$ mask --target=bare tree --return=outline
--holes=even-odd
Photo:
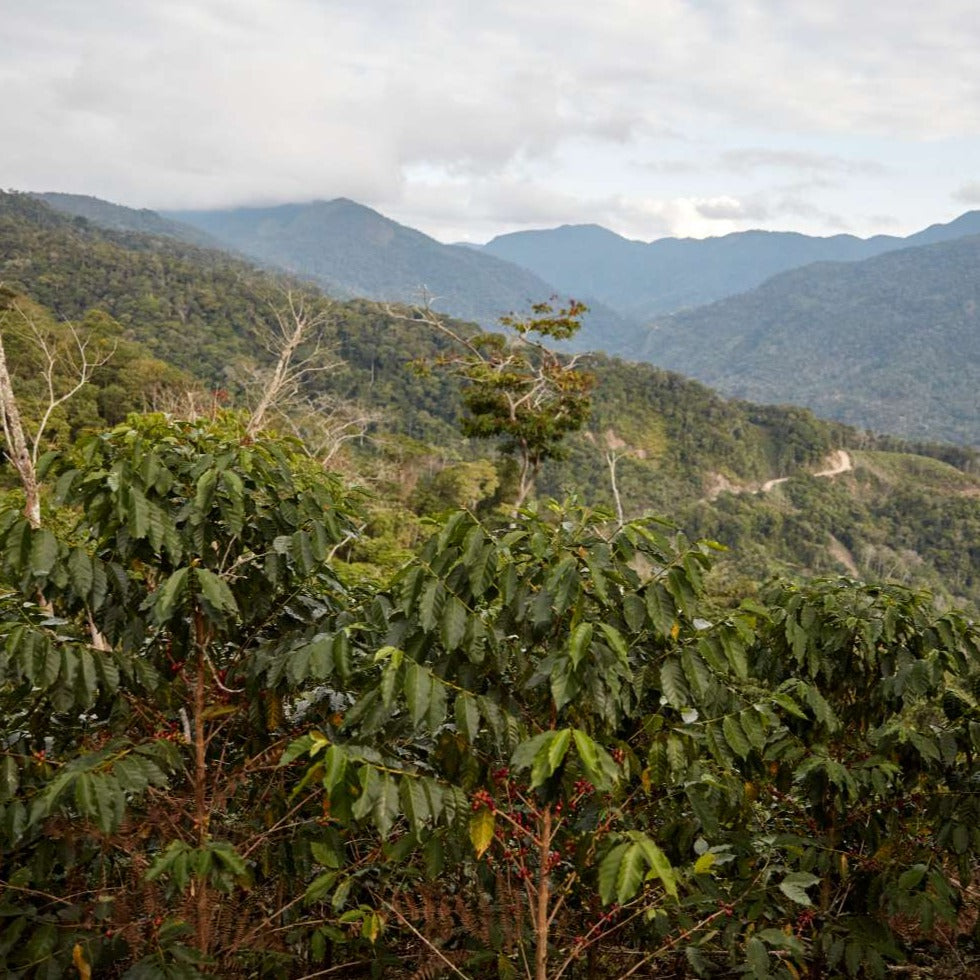
[[[368,429],[382,419],[382,414],[363,407],[355,403],[334,398],[326,393],[309,398],[308,410],[285,415],[285,424],[302,443],[307,453],[325,467],[329,465],[335,456],[345,444],[365,437]]]
[[[41,522],[40,497],[37,476],[37,466],[45,432],[56,409],[76,395],[91,379],[94,371],[112,357],[116,347],[95,355],[90,349],[91,337],[84,337],[71,322],[62,325],[67,335],[61,343],[47,334],[14,292],[0,284],[0,416],[9,456],[23,487],[26,499],[24,513],[32,526],[39,527]],[[40,356],[45,395],[40,418],[32,436],[26,431],[9,371],[3,339],[4,333],[11,328],[23,331]]]
[[[254,404],[246,431],[252,437],[275,418],[280,426],[298,437],[309,454],[326,467],[345,443],[363,437],[371,425],[380,420],[380,414],[324,392],[310,392],[308,383],[316,375],[335,371],[344,364],[324,345],[323,331],[333,311],[333,305],[319,297],[307,295],[284,287],[282,303],[270,304],[271,318],[259,332],[259,341],[274,359],[272,367],[248,367],[242,380],[248,396]]]
[[[647,455],[645,450],[641,448],[630,447],[610,428],[598,436],[590,431],[585,433],[585,438],[602,449],[609,472],[612,493],[616,510],[618,524],[622,526],[625,522],[624,510],[618,484],[617,469],[618,463],[625,458],[643,459]]]
[[[254,436],[266,425],[273,414],[282,412],[299,398],[304,381],[316,374],[335,370],[342,362],[331,358],[323,346],[322,329],[328,321],[332,310],[330,304],[287,288],[283,292],[283,304],[269,304],[272,319],[260,333],[259,340],[276,361],[271,368],[251,368],[246,385],[252,392],[256,401],[247,426],[248,435]]]

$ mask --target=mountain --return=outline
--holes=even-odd
[[[540,477],[538,492],[611,505],[610,453],[627,514],[667,513],[691,535],[706,536],[729,546],[712,581],[719,596],[742,596],[769,575],[848,574],[877,581],[888,577],[933,588],[947,600],[980,609],[980,457],[971,450],[876,437],[816,417],[806,409],[755,405],[723,398],[695,382],[648,364],[634,364],[599,355],[586,362],[597,379],[593,416],[585,432],[568,440],[566,459],[553,462]],[[179,373],[147,358],[149,354],[197,375],[207,410],[220,398],[240,399],[236,367],[262,360],[261,331],[273,305],[283,303],[282,278],[255,268],[239,258],[172,239],[80,224],[27,195],[0,193],[0,280],[58,316],[92,323],[120,337],[120,350],[79,399],[72,401],[55,430],[58,440],[70,440],[88,428],[116,420],[129,407],[158,407],[152,392],[163,381],[179,391],[189,382]],[[411,365],[421,358],[433,363],[446,341],[420,322],[393,316],[376,302],[333,302],[322,342],[342,363],[311,379],[313,395],[356,402],[360,414],[372,419],[365,439],[349,442],[332,463],[370,487],[370,541],[351,560],[396,562],[419,532],[419,518],[455,476],[465,475],[467,465],[507,473],[489,442],[461,439],[455,421],[460,400],[457,380],[437,370],[421,376]],[[26,341],[4,332],[16,389],[38,385],[38,371],[20,358]],[[847,453],[852,469],[824,478],[828,456]]]
[[[171,212],[167,216],[197,228],[229,246],[264,263],[311,279],[333,295],[417,304],[427,295],[433,308],[492,328],[502,314],[525,311],[530,303],[544,300],[562,291],[523,268],[477,250],[442,243],[346,198],[265,208],[241,208],[232,210]],[[608,338],[636,338],[636,324],[597,303],[589,314],[580,341],[583,346],[606,347]],[[576,298],[585,299],[580,288],[571,292]]]
[[[148,209],[134,209],[90,196],[52,192],[43,192],[30,195],[57,211],[78,217],[108,230],[119,231],[130,231],[153,236],[163,236],[207,248],[221,247],[217,241],[193,226],[164,218],[156,212]]]
[[[629,318],[644,320],[660,314],[706,304],[756,287],[775,274],[818,261],[858,261],[908,246],[931,244],[980,233],[980,211],[972,211],[945,225],[938,224],[906,238],[879,235],[865,240],[846,234],[823,238],[787,232],[747,231],[704,240],[664,238],[647,243],[629,240],[596,225],[568,225],[548,230],[520,232],[499,236],[483,246],[484,252],[525,267],[565,291],[574,288],[593,296]],[[613,352],[629,354],[629,347],[620,347]]]
[[[655,321],[638,356],[694,377],[730,395],[755,401],[798,403],[847,423],[908,436],[980,445],[980,235],[903,249],[860,262],[815,264],[780,274],[752,291]],[[929,241],[937,235],[931,228],[916,239]]]

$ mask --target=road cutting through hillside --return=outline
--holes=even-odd
[[[816,477],[832,477],[853,470],[853,461],[849,453],[843,450],[836,450],[827,457],[827,468],[811,474]],[[787,481],[790,477],[770,479],[761,485],[760,492],[768,492],[776,486]]]

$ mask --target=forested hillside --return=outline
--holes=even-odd
[[[24,195],[0,195],[0,388],[5,440],[0,499],[0,971],[23,980],[117,977],[121,980],[311,980],[314,976],[536,980],[709,976],[886,978],[890,966],[944,975],[976,964],[974,871],[980,847],[976,760],[980,751],[980,467],[974,450],[873,436],[796,409],[728,400],[677,374],[601,356],[570,358],[547,347],[576,333],[580,304],[539,302],[496,335],[425,310],[330,299],[314,288],[168,236],[101,230]]]
[[[313,281],[333,295],[410,303],[431,302],[434,309],[492,327],[500,316],[526,307],[529,302],[557,293],[557,288],[526,269],[473,249],[443,244],[416,230],[402,225],[354,201],[341,199],[269,208],[174,212],[172,216],[201,230],[230,247],[260,261]],[[607,338],[632,336],[637,324],[597,302],[583,321],[584,344],[605,348]]]
[[[823,263],[784,273],[751,292],[654,322],[645,343],[643,357],[700,379],[726,393],[756,401],[789,401],[851,424],[924,438],[980,445],[980,236],[899,251],[858,263]]]
[[[628,516],[650,511],[669,516],[693,534],[712,537],[734,548],[716,572],[723,589],[744,589],[776,570],[888,576],[928,585],[959,601],[974,602],[980,594],[975,456],[952,448],[908,446],[819,420],[803,409],[763,407],[727,400],[676,374],[596,355],[583,364],[596,378],[592,417],[583,432],[566,441],[566,458],[547,464],[538,482],[538,492],[561,496],[570,492],[612,507],[611,468]],[[91,395],[66,407],[56,438],[73,437],[130,409],[179,408],[180,393],[196,387],[196,405],[212,404],[216,389],[226,405],[249,400],[248,376],[269,361],[261,341],[285,301],[287,285],[235,258],[175,241],[83,226],[20,194],[0,197],[0,280],[51,310],[51,317],[81,320],[96,309],[112,317],[98,328],[126,344],[95,378]],[[493,454],[493,443],[460,438],[458,383],[436,368],[421,376],[412,364],[446,352],[446,339],[407,311],[397,316],[368,301],[327,303],[321,338],[336,366],[309,379],[307,397],[328,399],[320,408],[355,422],[335,459],[373,488],[372,518],[381,536],[356,559],[374,563],[398,557],[417,533],[418,516],[463,502],[487,508],[506,490],[506,466],[479,463]],[[855,470],[832,479],[809,477],[836,448],[850,451]],[[26,383],[26,345],[10,347],[22,383]],[[791,475],[792,481],[761,493],[765,481]],[[879,448],[905,454],[878,464]],[[155,356],[171,365],[170,373],[148,365]]]

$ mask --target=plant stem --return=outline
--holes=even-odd
[[[552,839],[552,810],[549,804],[544,807],[541,817],[541,831],[539,841],[539,864],[537,894],[537,908],[534,922],[536,937],[535,962],[535,980],[547,980],[549,933],[550,922],[548,912],[550,896],[550,855]]]

